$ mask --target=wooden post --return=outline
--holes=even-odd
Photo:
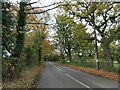
[[[100,69],[99,64],[98,56],[98,52],[97,39],[96,30],[94,29],[95,41],[95,53],[96,65],[97,70],[99,70]]]

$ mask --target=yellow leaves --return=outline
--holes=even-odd
[[[27,15],[26,20],[28,21],[26,22],[31,22],[32,21],[37,22],[37,17],[34,15]]]
[[[13,10],[18,11],[19,10],[16,4],[12,4],[10,10],[13,11],[11,10],[15,11]]]
[[[75,32],[75,38],[78,39],[85,39],[87,34],[86,34],[84,30],[80,29],[82,30],[80,30],[77,32]]]
[[[86,16],[90,13],[86,12],[88,13],[81,13],[81,17],[84,17],[82,18],[86,17],[88,17]]]
[[[17,35],[17,31],[15,30],[12,31],[13,36],[16,36]]]
[[[72,30],[76,39],[82,39],[86,37],[87,33],[86,34],[86,29],[82,23],[80,23],[76,24],[76,25],[72,27]]]
[[[67,11],[72,9],[72,6],[70,5],[66,6],[63,6],[63,8],[66,12]]]
[[[120,4],[116,4],[113,8],[115,12],[119,11],[120,9]]]
[[[18,8],[16,4],[12,4],[10,8],[10,13],[13,18],[17,20],[17,14]]]
[[[44,31],[48,28],[45,26],[39,26],[40,29]]]
[[[42,45],[42,50],[44,54],[45,55],[54,53],[53,52],[53,47],[48,40],[45,40],[43,41],[41,47]]]
[[[62,25],[72,24],[71,25],[75,22],[74,21],[73,17],[72,17],[65,15],[57,15],[56,20],[59,25],[61,24]]]
[[[95,2],[91,4],[86,13],[86,15],[88,15],[96,10],[97,6],[97,3]]]
[[[48,41],[46,40],[45,39],[42,43],[42,47],[47,48],[52,48],[52,47]]]
[[[106,4],[108,3],[102,3],[102,2],[97,6],[98,12],[99,10],[102,14],[104,11],[105,10],[109,8],[110,7]]]
[[[24,31],[19,31],[20,34],[24,33]]]

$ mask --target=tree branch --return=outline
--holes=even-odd
[[[53,24],[41,23],[37,22],[33,23],[28,22],[30,23],[25,23],[28,24],[36,24],[47,25],[53,25]]]
[[[62,2],[57,2],[59,3],[54,3],[46,6],[38,7],[34,7],[30,9],[26,9],[28,10],[31,10],[39,8],[44,8],[52,6],[57,4],[64,3]]]
[[[62,4],[59,5],[54,7],[40,12],[32,13],[26,13],[29,14],[39,14],[44,13],[51,10],[55,9],[61,6],[70,6],[65,4],[61,5]],[[37,6],[37,8],[38,8],[38,7]]]
[[[34,4],[40,1],[38,0],[38,1],[26,4],[27,5],[28,5]]]
[[[33,13],[26,13],[29,14],[39,14],[44,13],[48,11],[52,10],[60,6],[55,6],[57,7],[54,7],[50,9],[48,9],[44,11]]]
[[[62,2],[57,2],[59,3],[54,3],[46,6],[38,7],[40,8],[44,8],[52,6],[57,4],[64,3]]]

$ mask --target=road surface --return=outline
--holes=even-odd
[[[38,82],[38,87],[36,88],[88,88],[88,90],[91,89],[89,90],[94,90],[91,88],[118,88],[118,82],[113,80],[108,79],[98,76],[90,74],[77,70],[67,67],[61,65],[54,62],[46,62],[45,65],[44,71],[43,71],[39,84]],[[113,90],[119,90],[117,89],[110,89]]]

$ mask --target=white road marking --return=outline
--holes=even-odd
[[[57,67],[53,65],[54,69],[55,68]]]
[[[52,65],[52,63],[50,62],[48,63]]]
[[[82,85],[86,87],[87,88],[91,89],[92,90],[90,87],[81,82],[69,75],[70,74],[65,73],[66,75],[77,82]]]
[[[63,71],[61,69],[57,67],[58,70],[61,71]]]
[[[59,71],[63,71],[61,69],[53,65],[53,67],[59,70]]]

